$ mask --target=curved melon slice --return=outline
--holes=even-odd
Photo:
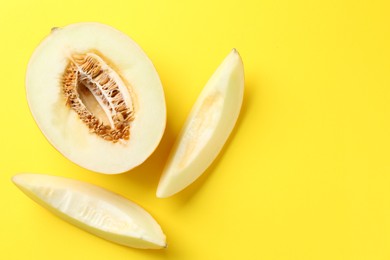
[[[156,148],[162,137],[166,121],[166,108],[163,90],[159,77],[151,61],[135,42],[121,32],[106,25],[95,23],[79,23],[60,28],[55,28],[37,48],[31,58],[27,69],[26,82],[27,99],[33,116],[40,129],[53,146],[66,157],[75,163],[90,170],[108,174],[121,173],[129,170],[145,161]]]
[[[236,122],[240,111],[243,98],[244,84],[244,73],[243,64],[238,52],[234,49],[225,59],[212,76],[205,86],[193,107],[177,140],[171,152],[159,183],[156,196],[161,198],[170,196],[182,190],[196,180],[209,166],[217,156],[230,134]]]
[[[166,239],[159,225],[149,213],[136,204],[116,194],[97,186],[83,182],[61,177],[38,174],[30,174],[27,173],[14,176],[12,180],[26,195],[64,220],[78,227],[104,239],[126,246],[138,248],[158,249],[166,247]]]

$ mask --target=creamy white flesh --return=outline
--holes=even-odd
[[[142,163],[154,151],[161,139],[165,128],[166,118],[166,110],[164,94],[160,80],[154,66],[137,44],[128,37],[114,28],[96,23],[79,23],[56,29],[38,46],[29,62],[26,78],[26,85],[27,97],[30,109],[39,127],[51,144],[66,157],[75,163],[90,170],[102,173],[112,174],[125,172]],[[134,118],[130,124],[130,137],[126,140],[120,140],[116,143],[105,140],[96,134],[90,132],[89,128],[82,122],[76,112],[67,106],[62,87],[63,76],[66,68],[73,55],[89,53],[102,55],[102,60],[111,67],[115,74],[111,73],[113,78],[120,76],[117,80],[122,91],[126,85],[129,92],[125,97],[134,108]],[[84,102],[95,101],[91,106],[99,105],[99,100],[88,99]],[[100,114],[108,114],[107,110],[102,107]],[[112,125],[111,119],[106,117],[105,121]]]
[[[210,165],[217,156],[230,134],[237,120],[242,103],[244,87],[244,71],[242,61],[237,51],[233,50],[225,59],[212,76],[205,86],[193,107],[187,120],[173,147],[162,175],[159,183],[156,196],[161,198],[170,196],[180,191],[189,185],[199,177]]]
[[[156,249],[166,247],[166,239],[159,225],[149,213],[136,204],[116,194],[92,184],[61,177],[36,174],[29,174],[25,173],[14,176],[12,180],[29,197],[61,218],[72,224],[93,234],[113,242],[130,247]]]

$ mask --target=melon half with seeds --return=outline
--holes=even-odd
[[[164,94],[160,79],[151,61],[136,43],[123,33],[109,26],[97,23],[79,23],[60,28],[55,28],[36,49],[29,62],[26,78],[26,89],[29,106],[35,120],[44,135],[57,150],[73,162],[92,171],[109,174],[126,172],[145,161],[155,149],[161,140],[166,125],[166,108]]]

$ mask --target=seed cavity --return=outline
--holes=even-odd
[[[134,109],[129,89],[118,74],[98,55],[91,52],[83,54],[75,54],[71,55],[62,79],[63,91],[67,105],[77,113],[79,117],[92,133],[96,134],[105,140],[116,143],[116,142],[129,140],[130,136],[130,124],[134,119]]]

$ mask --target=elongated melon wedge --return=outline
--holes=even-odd
[[[242,60],[238,52],[234,49],[225,59],[212,76],[205,86],[193,107],[173,147],[162,175],[158,186],[156,195],[161,198],[170,196],[180,191],[192,183],[209,167],[221,150],[232,130],[237,120],[242,104],[244,88],[244,72]]]
[[[39,128],[51,144],[68,159],[80,166],[96,172],[111,174],[126,172],[144,162],[156,148],[163,136],[166,120],[166,110],[164,92],[158,75],[151,61],[137,44],[125,34],[107,25],[96,23],[77,23],[53,30],[35,50],[29,62],[26,75],[26,89],[29,108]]]
[[[56,215],[68,222],[78,227],[102,238],[122,245],[136,248],[153,249],[157,249],[166,247],[166,238],[159,225],[149,213],[133,202],[128,200],[121,196],[97,186],[88,183],[61,177],[38,174],[26,173],[15,175],[12,180],[26,195]]]

